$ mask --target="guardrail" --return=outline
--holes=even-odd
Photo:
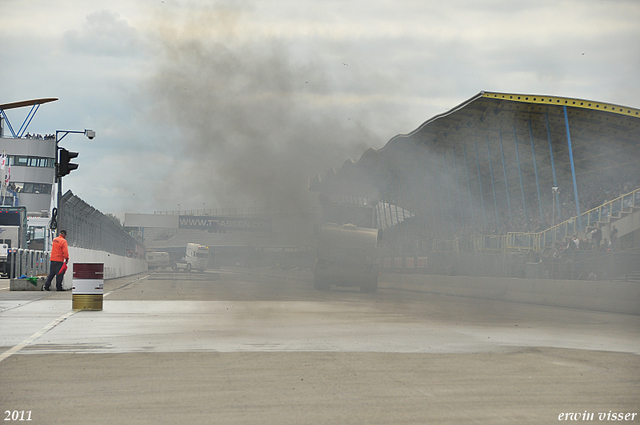
[[[507,244],[507,235],[479,235],[472,238],[473,243],[474,251],[488,251],[501,252],[506,250]]]
[[[558,240],[574,235],[578,232],[613,217],[619,218],[626,212],[632,212],[633,207],[640,208],[640,188],[579,215],[571,218],[542,232],[537,233],[517,232],[510,232],[505,236],[477,236],[473,238],[474,250],[529,250],[540,251],[547,247],[552,246]]]
[[[10,249],[8,252],[8,256],[7,260],[8,270],[6,272],[8,278],[16,278],[23,275],[30,277],[40,275],[48,275],[49,271],[49,260],[50,252],[46,251],[42,251],[22,249]]]
[[[506,243],[506,250],[538,250],[540,243],[540,233],[511,232],[507,234]]]
[[[432,246],[432,252],[459,252],[459,245],[458,240],[442,240],[438,241],[434,240]]]
[[[540,233],[539,249],[544,249],[544,247],[552,245],[557,240],[572,235],[581,230],[594,225],[597,223],[616,216],[620,218],[622,213],[629,211],[634,207],[640,207],[640,188],[617,198],[598,207],[581,214],[579,220],[577,216],[555,226]]]

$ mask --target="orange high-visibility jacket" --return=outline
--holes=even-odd
[[[58,236],[53,240],[52,245],[50,257],[50,261],[55,261],[62,262],[69,259],[68,248],[68,244],[65,238]]]

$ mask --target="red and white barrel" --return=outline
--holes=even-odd
[[[103,303],[104,281],[104,263],[73,263],[73,271],[72,308],[75,310],[102,310]]]

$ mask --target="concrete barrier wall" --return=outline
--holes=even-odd
[[[70,257],[69,268],[65,274],[63,282],[63,287],[69,289],[73,286],[73,263],[104,263],[104,280],[111,279],[142,273],[147,270],[147,264],[145,260],[124,257],[101,251],[97,251],[73,247],[69,247],[69,255]],[[10,279],[10,291],[39,291],[46,280],[46,276],[40,276],[35,285],[25,279]],[[55,287],[55,279],[52,283],[52,287]]]
[[[65,275],[63,286],[68,288],[72,286],[73,272],[73,263],[104,263],[104,280],[111,279],[132,275],[143,272],[147,270],[147,264],[144,260],[119,256],[102,251],[97,251],[73,247],[69,247],[69,252],[70,260],[69,269]]]
[[[385,274],[380,277],[379,287],[400,289],[458,296],[545,305],[640,315],[640,284],[632,282],[531,279],[492,278],[453,276],[398,274]]]

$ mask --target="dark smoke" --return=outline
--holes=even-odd
[[[212,8],[181,18],[165,16],[159,31],[161,42],[161,61],[148,82],[156,105],[154,112],[157,122],[180,126],[180,132],[173,141],[178,166],[167,174],[167,186],[179,197],[172,202],[196,209],[206,203],[207,208],[228,207],[286,208],[292,211],[308,211],[316,196],[307,190],[308,179],[344,162],[348,158],[357,158],[369,147],[382,145],[385,141],[353,123],[365,120],[344,107],[333,95],[332,83],[323,63],[301,62],[293,57],[285,43],[277,39],[255,39],[238,29],[244,12],[220,8]]]

